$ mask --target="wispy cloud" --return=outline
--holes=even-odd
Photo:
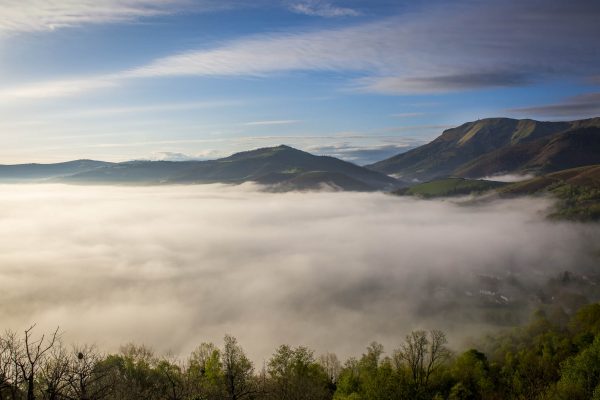
[[[563,101],[558,103],[511,109],[507,111],[513,113],[523,116],[539,116],[544,117],[569,118],[596,117],[600,115],[600,93],[588,93],[567,98]]]
[[[569,77],[578,78],[595,74],[600,61],[598,38],[600,34],[597,16],[600,12],[600,3],[581,0],[566,2],[562,0],[537,0],[493,2],[460,0],[451,4],[433,5],[375,22],[342,28],[308,32],[273,33],[237,39],[210,49],[192,50],[159,58],[147,64],[107,76],[92,77],[89,82],[79,80],[42,83],[37,90],[14,89],[7,93],[33,97],[74,94],[130,79],[182,76],[250,76],[262,77],[295,71],[338,71],[355,73],[362,76],[350,87],[363,91],[393,94],[438,93],[486,88],[523,86],[540,81]],[[147,4],[150,0],[140,0],[137,4]],[[159,4],[170,4],[172,0],[165,0]],[[322,6],[330,3],[316,2]]]
[[[403,113],[396,113],[389,115],[396,118],[409,118],[421,116],[425,115],[425,113],[421,112],[407,112]]]
[[[213,101],[203,101],[175,103],[153,104],[115,107],[97,108],[79,109],[60,114],[53,114],[57,117],[93,117],[114,115],[129,114],[159,113],[166,112],[205,109],[210,108],[242,106],[245,102],[238,100],[224,100],[222,101],[217,100]]]
[[[452,5],[433,6],[377,22],[325,31],[264,35],[238,40],[212,50],[192,51],[159,59],[147,65],[128,71],[128,77],[143,77],[179,75],[245,75],[264,76],[278,72],[307,70],[320,71],[353,71],[366,74],[368,78],[357,80],[357,85],[363,90],[385,93],[423,93],[456,91],[492,87],[510,87],[526,85],[555,76],[577,76],[593,72],[600,61],[600,52],[589,51],[599,46],[592,38],[600,36],[600,27],[595,17],[600,11],[600,4],[582,0],[566,3],[560,0],[549,0],[542,9],[539,0],[517,1],[510,0],[500,3],[458,1]],[[574,39],[586,45],[572,47]]]
[[[90,91],[99,89],[103,89],[117,86],[120,79],[117,75],[105,75],[92,77],[41,82],[0,89],[0,99],[40,99],[71,96],[76,95]]]
[[[352,17],[361,15],[360,12],[351,8],[336,6],[329,1],[319,0],[305,0],[303,1],[291,3],[289,7],[293,12],[312,16],[327,17],[345,17],[352,16]]]
[[[262,126],[281,125],[288,125],[297,124],[303,121],[299,120],[266,120],[264,121],[258,121],[246,122],[241,125],[248,126]]]
[[[153,153],[149,158],[150,160],[157,161],[198,161],[203,160],[214,159],[222,156],[222,153],[215,150],[205,150],[198,153],[190,154],[178,152],[172,152],[166,151]]]
[[[98,24],[130,21],[142,17],[148,17],[174,13],[178,11],[185,5],[189,5],[189,0],[51,0],[4,0],[0,5],[0,33],[45,31],[88,24]],[[210,1],[199,1],[207,7],[214,7],[217,3]]]
[[[422,144],[422,141],[418,141],[407,138],[397,138],[392,143],[364,145],[349,142],[345,142],[327,145],[314,145],[307,148],[306,150],[314,154],[331,156],[355,163],[359,165],[364,165],[371,164],[407,151]]]

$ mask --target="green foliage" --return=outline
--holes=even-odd
[[[558,200],[555,208],[550,216],[557,219],[563,219],[579,221],[600,221],[600,165],[594,165],[590,166],[582,167],[565,170],[509,185],[500,189],[500,194],[507,195],[527,195],[550,194]]]
[[[323,367],[317,363],[314,357],[313,352],[305,347],[298,347],[294,349],[287,345],[283,345],[278,348],[273,356],[269,361],[267,371],[271,379],[271,388],[270,393],[273,398],[282,400],[293,399],[327,399],[331,397],[331,391],[329,385],[329,379]]]
[[[27,367],[27,350],[35,352],[36,347],[14,333],[8,332],[0,337],[0,399],[23,400],[222,400],[442,400],[569,400],[600,399],[600,303],[582,306],[568,321],[550,319],[545,312],[537,312],[528,325],[487,338],[478,347],[467,350],[455,356],[447,349],[445,335],[440,331],[412,331],[388,357],[381,343],[372,342],[360,358],[350,358],[341,366],[335,355],[329,353],[318,358],[306,347],[279,346],[268,361],[263,371],[257,374],[241,346],[233,336],[225,336],[222,349],[205,342],[194,350],[184,363],[172,357],[159,357],[148,347],[131,344],[122,347],[118,354],[101,355],[92,347],[81,347],[68,352],[59,341],[51,341],[36,363]]]
[[[600,387],[600,336],[595,338],[593,343],[578,354],[571,357],[566,360],[563,365],[560,379],[557,385],[557,398],[568,398],[574,400],[582,400],[597,397]]]
[[[458,382],[452,389],[450,393],[450,398],[461,399],[487,399],[494,388],[494,383],[489,363],[485,354],[475,349],[470,349],[458,357],[454,362],[450,371],[453,380]]]
[[[584,186],[577,186],[566,183],[558,183],[547,189],[561,200],[557,209],[551,216],[565,219],[586,221],[587,220],[600,220],[600,188]]]

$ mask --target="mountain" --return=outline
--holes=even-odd
[[[20,181],[31,179],[73,183],[148,184],[237,183],[252,181],[275,186],[277,190],[306,189],[313,189],[325,186],[346,190],[377,190],[391,188],[399,185],[398,181],[384,174],[332,157],[318,156],[283,145],[275,147],[263,148],[234,154],[228,157],[210,161],[135,161],[120,163],[107,163],[92,161],[79,161],[57,164],[41,164],[6,166],[0,166],[0,180]]]
[[[409,151],[367,166],[372,170],[396,176],[401,179],[425,181],[449,176],[478,177],[512,173],[544,173],[600,162],[600,118],[596,118],[566,122],[543,122],[527,119],[521,120],[505,118],[490,118],[467,123],[455,128],[449,129],[430,143]]]
[[[546,173],[581,166],[593,164],[600,162],[600,128],[594,127],[571,129],[563,133],[548,136],[536,140],[502,148],[485,154],[462,166],[455,171],[457,176],[472,177],[490,176],[502,172],[526,172]]]
[[[30,164],[8,165],[0,165],[0,182],[12,182],[35,181],[41,181],[76,174],[81,172],[94,170],[106,166],[112,165],[112,163],[90,160],[77,160],[68,162],[49,164]]]

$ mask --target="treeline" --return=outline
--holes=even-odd
[[[123,347],[118,354],[101,354],[94,346],[65,347],[58,331],[48,335],[35,336],[33,327],[21,334],[6,332],[0,339],[0,400],[132,400],[275,399],[279,400],[444,399],[600,399],[600,303],[582,307],[570,318],[550,318],[541,312],[537,313],[530,324],[511,332],[483,339],[480,348],[458,353],[451,352],[446,346],[446,337],[442,331],[415,331],[408,335],[393,352],[386,354],[381,344],[372,343],[360,357],[347,359],[343,364],[331,353],[317,357],[306,347],[279,346],[264,366],[256,369],[234,337],[226,336],[220,348],[210,343],[203,343],[184,360],[166,356],[158,356],[147,347],[130,344]]]

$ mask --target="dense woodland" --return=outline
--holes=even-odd
[[[44,335],[36,335],[34,326],[22,333],[5,332],[0,339],[0,399],[96,400],[137,399],[193,400],[206,399],[338,399],[600,399],[600,304],[591,304],[583,307],[568,319],[537,312],[529,325],[495,336],[482,339],[479,348],[456,353],[447,348],[445,334],[440,331],[415,331],[406,336],[395,351],[387,353],[379,343],[371,343],[360,357],[349,359],[342,363],[333,353],[317,356],[308,348],[283,345],[276,349],[264,366],[255,367],[234,337],[226,336],[221,347],[204,342],[185,360],[155,354],[148,347],[131,344],[123,346],[118,354],[102,354],[93,346],[68,347],[63,344],[59,331]]]

